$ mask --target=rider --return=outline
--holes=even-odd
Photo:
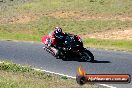
[[[58,27],[55,27],[53,32],[52,35],[51,46],[58,48],[60,46],[61,46],[64,41],[64,39],[66,35],[63,31],[62,33],[62,28]]]

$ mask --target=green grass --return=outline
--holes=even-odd
[[[24,0],[26,1],[20,0],[12,0],[14,1],[7,0],[3,0],[6,2],[0,2],[0,12],[3,12],[1,13],[0,14],[0,18],[10,19],[14,17],[16,17],[23,14],[29,14],[29,13],[33,15],[37,14],[39,16],[38,14],[44,14],[52,12],[61,11],[75,11],[83,13],[88,15],[97,16],[101,15],[102,16],[113,16],[113,17],[117,15],[118,16],[126,16],[131,17],[132,15],[132,1],[130,0],[82,0],[84,1],[80,0],[51,0]],[[7,23],[6,21],[5,23]]]
[[[8,71],[13,72],[30,72],[34,70],[28,66],[23,66],[23,67],[20,65],[16,64],[12,62],[7,61],[9,62],[5,61],[4,62],[0,62],[0,70]]]
[[[102,48],[105,49],[106,48],[107,49],[120,50],[132,51],[132,41],[124,40],[111,40],[97,39],[87,38],[89,39],[86,39],[84,40],[85,46],[90,47],[98,48]]]
[[[0,39],[13,40],[19,40],[23,41],[21,40],[28,41],[40,41],[41,39],[41,37],[40,36],[36,36],[31,34],[27,34],[15,33],[4,33],[6,34],[0,33]]]
[[[35,35],[41,35],[41,36],[45,34],[46,34],[52,30],[53,30],[54,26],[62,25],[60,26],[62,27],[64,31],[68,32],[72,32],[78,34],[86,34],[95,32],[99,32],[109,30],[123,29],[130,28],[132,27],[132,21],[126,21],[112,20],[106,21],[108,20],[93,20],[81,21],[71,20],[59,19],[59,20],[55,18],[49,17],[41,17],[39,20],[25,24],[19,24],[21,23],[15,24],[1,24],[0,27],[0,32],[18,33],[25,33],[25,32],[29,34],[29,33]]]
[[[29,66],[23,66],[23,67],[20,65],[10,62],[4,62],[0,63],[0,88],[68,88],[66,87],[71,88],[95,88],[95,86],[97,86],[92,84],[87,84],[83,86],[78,85],[74,79],[68,78],[61,76],[56,75],[47,73],[37,70],[37,71],[33,69]],[[96,88],[100,88],[98,87],[96,87]]]
[[[80,0],[52,0],[53,1],[49,0],[26,0],[26,2],[25,2],[21,0],[15,0],[11,2],[11,1],[6,0],[7,4],[13,5],[14,8],[18,11],[27,11],[34,12],[38,11],[36,12],[44,11],[42,12],[48,11],[65,10],[73,10],[84,12],[88,12],[86,13],[95,15],[97,14],[112,15],[127,15],[132,16],[132,1],[130,0],[82,0],[84,1]],[[18,4],[11,4],[14,3],[20,3]],[[5,10],[9,11],[8,9]],[[20,6],[21,5],[23,6]]]
[[[0,14],[0,18],[4,18],[2,17],[9,19],[15,16],[17,16],[21,14],[29,13],[34,14],[44,14],[55,11],[75,11],[87,14],[87,15],[100,16],[98,15],[107,16],[113,16],[113,17],[117,15],[118,16],[127,16],[131,17],[132,15],[132,1],[130,0],[82,0],[84,1],[80,0],[51,0],[53,1],[49,0],[16,0],[11,1],[9,0],[4,0],[4,2],[0,2],[0,12],[3,12],[1,13]]]

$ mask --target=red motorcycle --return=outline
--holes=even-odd
[[[68,33],[67,32],[66,36],[60,36],[59,41],[63,40],[63,43],[62,41],[60,47],[57,47],[51,46],[52,37],[52,33],[49,33],[49,35],[43,36],[42,39],[42,43],[44,43],[44,48],[46,51],[50,53],[57,58],[62,58],[64,60],[68,60],[68,58],[72,57],[76,57],[78,58],[79,56],[79,60],[87,61],[91,62],[94,61],[94,57],[92,53],[90,51],[83,47],[83,43],[80,37],[79,36]]]

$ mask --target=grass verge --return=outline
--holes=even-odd
[[[88,84],[87,84],[83,86],[79,86],[74,79],[68,78],[61,76],[56,75],[47,73],[41,71],[37,71],[28,66],[23,66],[10,62],[1,62],[0,65],[0,88],[94,88],[95,86],[96,85]],[[96,88],[98,88],[97,86]]]
[[[114,40],[100,39],[86,38],[88,39],[84,39],[84,42],[85,46],[89,47],[98,48],[108,49],[117,50],[130,51],[132,51],[132,41],[124,40]]]
[[[21,40],[28,41],[40,41],[41,39],[41,37],[40,36],[36,36],[31,34],[27,34],[17,33],[7,33],[3,34],[5,33],[0,33],[0,39],[13,40],[19,40],[23,41]]]
[[[108,49],[115,50],[128,51],[132,51],[132,41],[126,40],[117,40],[103,39],[88,38],[84,38],[83,40],[85,48],[86,47],[97,48]],[[14,40],[29,41],[36,41],[40,42],[41,38],[41,36],[37,36],[33,35],[29,34],[31,35],[25,34],[13,34],[11,33],[7,34],[3,34],[1,33],[0,39],[10,40]]]

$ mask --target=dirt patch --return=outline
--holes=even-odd
[[[84,20],[82,21],[87,20],[92,20],[90,19],[99,20],[119,20],[124,21],[128,20],[132,21],[132,17],[117,15],[119,16],[106,16],[102,14],[101,16],[101,14],[97,15],[99,14],[95,15],[91,15],[87,13],[83,12],[71,11],[54,11],[56,12],[51,12],[45,15],[57,18],[71,19],[80,20]]]
[[[86,35],[83,35],[83,37],[84,37],[87,38],[85,37],[93,38],[106,39],[112,39],[116,40],[121,39],[128,40],[132,40],[132,28],[124,30],[109,30],[104,32],[94,33]]]
[[[25,24],[29,22],[33,21],[39,18],[39,16],[31,14],[22,14],[18,16],[14,16],[9,18],[1,18],[0,21],[1,24],[5,23],[9,23],[13,24],[18,23]]]
[[[15,17],[11,19],[10,19],[9,23],[24,23],[22,24],[26,23],[36,20],[38,17],[34,15],[28,14],[23,14],[25,15],[21,15],[17,17]]]

